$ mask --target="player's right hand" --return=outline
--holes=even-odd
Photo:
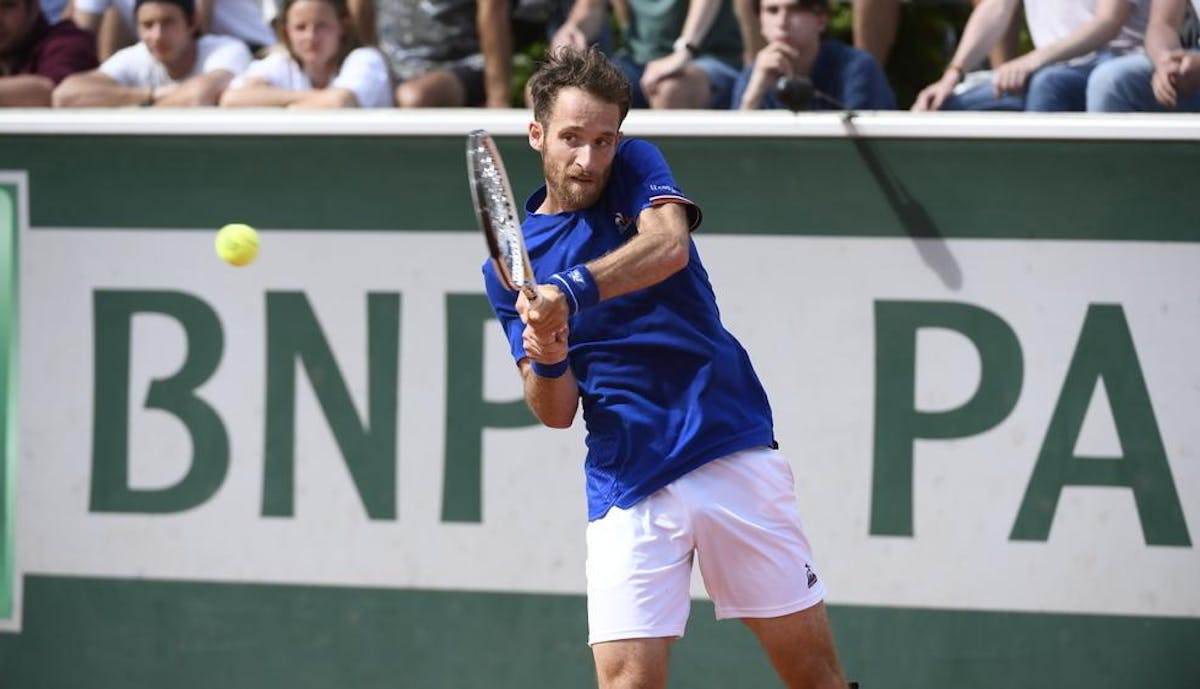
[[[523,323],[531,329],[542,340],[551,340],[559,333],[568,329],[569,307],[566,297],[557,286],[546,284],[537,286],[537,299],[531,303],[522,291],[518,298],[516,308]]]

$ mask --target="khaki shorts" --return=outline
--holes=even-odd
[[[690,608],[689,590],[693,560],[697,556],[704,585],[715,605],[717,618],[765,618],[782,616],[811,607],[824,599],[824,584],[817,575],[796,502],[792,471],[785,457],[772,448],[754,448],[712,461],[689,473],[628,509],[614,508],[587,527],[587,573],[589,644],[623,639],[683,636]]]

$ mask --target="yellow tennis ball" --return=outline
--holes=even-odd
[[[259,247],[259,241],[257,233],[251,226],[239,223],[234,223],[223,226],[218,232],[215,241],[216,253],[221,259],[234,266],[243,266],[249,264],[256,258]]]

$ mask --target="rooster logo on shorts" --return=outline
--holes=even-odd
[[[817,583],[818,579],[817,575],[812,569],[810,565],[807,564],[805,565],[807,581],[807,585],[810,589]]]

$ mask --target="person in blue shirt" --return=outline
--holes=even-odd
[[[522,376],[526,401],[542,424],[558,429],[571,426],[581,405],[587,429],[585,479],[588,506],[587,571],[589,636],[601,688],[665,687],[670,646],[684,631],[690,607],[689,584],[695,557],[719,618],[741,618],[759,638],[787,687],[845,688],[823,603],[824,582],[818,578],[800,521],[790,466],[775,446],[770,403],[744,349],[722,324],[712,287],[690,234],[702,221],[698,207],[681,191],[659,149],[644,140],[623,139],[619,128],[631,104],[629,83],[617,68],[595,47],[554,51],[530,81],[535,120],[529,124],[529,143],[541,155],[545,184],[528,197],[523,229],[532,266],[540,281],[534,302],[504,286],[489,261],[483,266],[485,289]]]
[[[784,107],[777,95],[775,86],[780,77],[808,77],[819,96],[810,100],[808,109],[896,110],[896,99],[881,67],[868,52],[822,37],[829,19],[829,0],[757,0],[753,5],[766,46],[758,52],[752,65],[744,69],[734,87],[731,108],[744,110],[775,109]]]

